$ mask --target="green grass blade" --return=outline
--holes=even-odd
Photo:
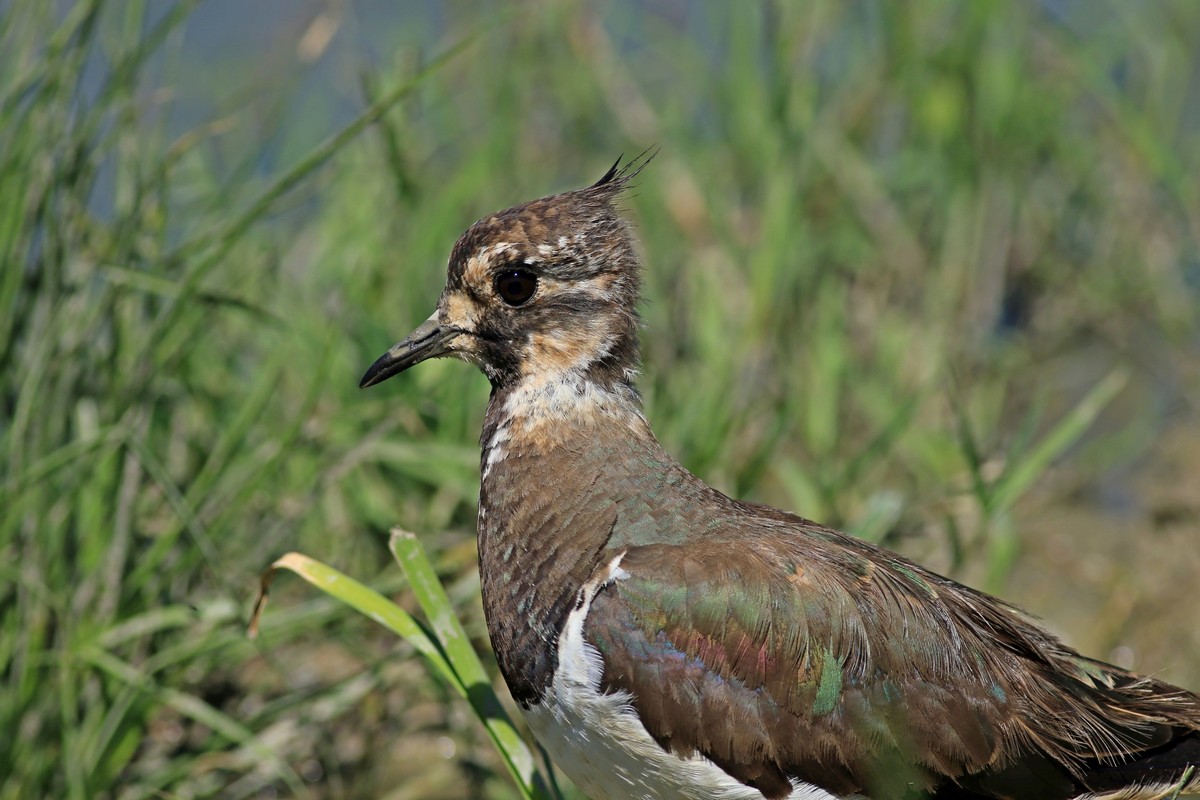
[[[1181,793],[1189,784],[1196,771],[1195,765],[1188,767],[1181,776],[1177,784],[1173,787],[1170,795],[1165,796],[1164,800],[1176,800],[1180,797]]]
[[[453,668],[467,689],[470,702],[505,760],[509,769],[525,796],[532,798],[550,798],[554,796],[537,771],[533,756],[492,689],[489,678],[425,552],[415,534],[393,527],[389,543],[392,553],[403,569],[417,599],[427,617]]]
[[[1007,509],[1043,475],[1052,462],[1080,438],[1128,381],[1130,375],[1123,369],[1117,369],[1110,373],[1051,430],[1033,449],[1025,458],[1010,466],[991,490],[989,500],[989,508],[993,513]]]
[[[251,621],[250,634],[253,639],[257,636],[259,619],[265,606],[269,589],[276,573],[282,569],[291,571],[322,591],[348,605],[404,639],[428,660],[440,678],[465,697],[467,692],[449,662],[421,623],[382,595],[336,569],[299,553],[291,552],[277,559],[262,576],[259,596]]]
[[[274,574],[281,569],[290,570],[321,590],[352,607],[405,639],[427,659],[438,676],[469,702],[495,744],[523,796],[532,800],[550,800],[554,797],[537,771],[532,755],[493,691],[485,671],[420,545],[412,534],[394,529],[391,541],[392,551],[403,568],[424,611],[431,620],[432,631],[379,593],[337,570],[299,553],[289,553],[277,560],[263,576],[259,599],[253,614],[250,632],[254,637]]]
[[[152,694],[160,704],[173,708],[181,714],[210,728],[226,738],[267,760],[296,796],[307,798],[312,797],[303,780],[286,762],[258,739],[253,732],[231,717],[200,698],[176,689],[160,686],[148,675],[133,665],[96,646],[87,645],[77,650],[78,657],[103,672],[138,690]]]
[[[416,536],[398,528],[392,528],[389,544],[392,553],[402,568],[422,609],[428,618],[434,633],[445,649],[448,660],[464,684],[489,683],[489,678],[454,610],[448,597]]]
[[[170,296],[144,340],[144,348],[156,348],[167,329],[171,327],[183,307],[183,302],[191,297],[209,272],[224,260],[252,226],[266,214],[278,200],[297,186],[397,103],[417,89],[427,79],[466,48],[473,39],[469,36],[433,58],[410,79],[385,94],[342,129],[328,138],[263,190],[248,208],[222,225],[218,231],[205,231],[186,241],[164,259],[169,263],[212,242],[217,244],[207,255],[193,264],[180,284],[178,292]]]

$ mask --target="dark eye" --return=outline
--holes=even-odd
[[[529,300],[537,289],[537,276],[525,270],[508,270],[497,275],[494,282],[495,290],[508,305],[518,306]]]

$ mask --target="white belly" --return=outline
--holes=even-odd
[[[584,588],[584,602],[570,614],[558,644],[558,669],[543,702],[524,712],[531,730],[557,766],[592,800],[763,800],[763,794],[731,777],[709,760],[698,756],[686,760],[666,751],[655,742],[634,714],[628,694],[602,695],[599,690],[602,668],[601,655],[583,639],[583,624],[595,592],[609,580],[620,579],[619,557],[610,564],[607,580]],[[844,800],[814,786],[795,782],[791,800]]]

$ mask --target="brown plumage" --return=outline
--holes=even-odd
[[[882,549],[785,512],[728,498],[686,471],[654,440],[636,392],[638,258],[613,201],[648,159],[644,157],[583,190],[549,197],[486,217],[461,236],[451,255],[447,285],[432,318],[373,365],[362,382],[370,386],[428,357],[451,355],[477,364],[493,383],[483,434],[479,540],[483,596],[491,638],[503,675],[546,745],[595,797],[761,797],[984,798],[1157,797],[1200,763],[1200,698],[1188,691],[1081,656],[1001,601],[956,583]],[[565,719],[596,726],[582,735],[593,752],[575,753]]]

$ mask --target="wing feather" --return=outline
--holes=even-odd
[[[1121,759],[1171,737],[1176,727],[1200,727],[1200,700],[1176,689],[1177,702],[1163,701],[1165,686],[1081,657],[1032,624],[1011,607],[857,540],[776,512],[774,517],[738,520],[735,536],[722,537],[717,525],[700,541],[623,548],[622,567],[627,577],[606,587],[593,601],[584,630],[604,660],[603,690],[628,692],[648,731],[663,747],[684,756],[701,754],[768,797],[786,797],[793,777],[841,795],[859,792],[888,797],[936,791],[945,785],[1003,785],[1019,773],[1045,790],[1022,797],[1061,798],[1083,787],[1089,766]]]

